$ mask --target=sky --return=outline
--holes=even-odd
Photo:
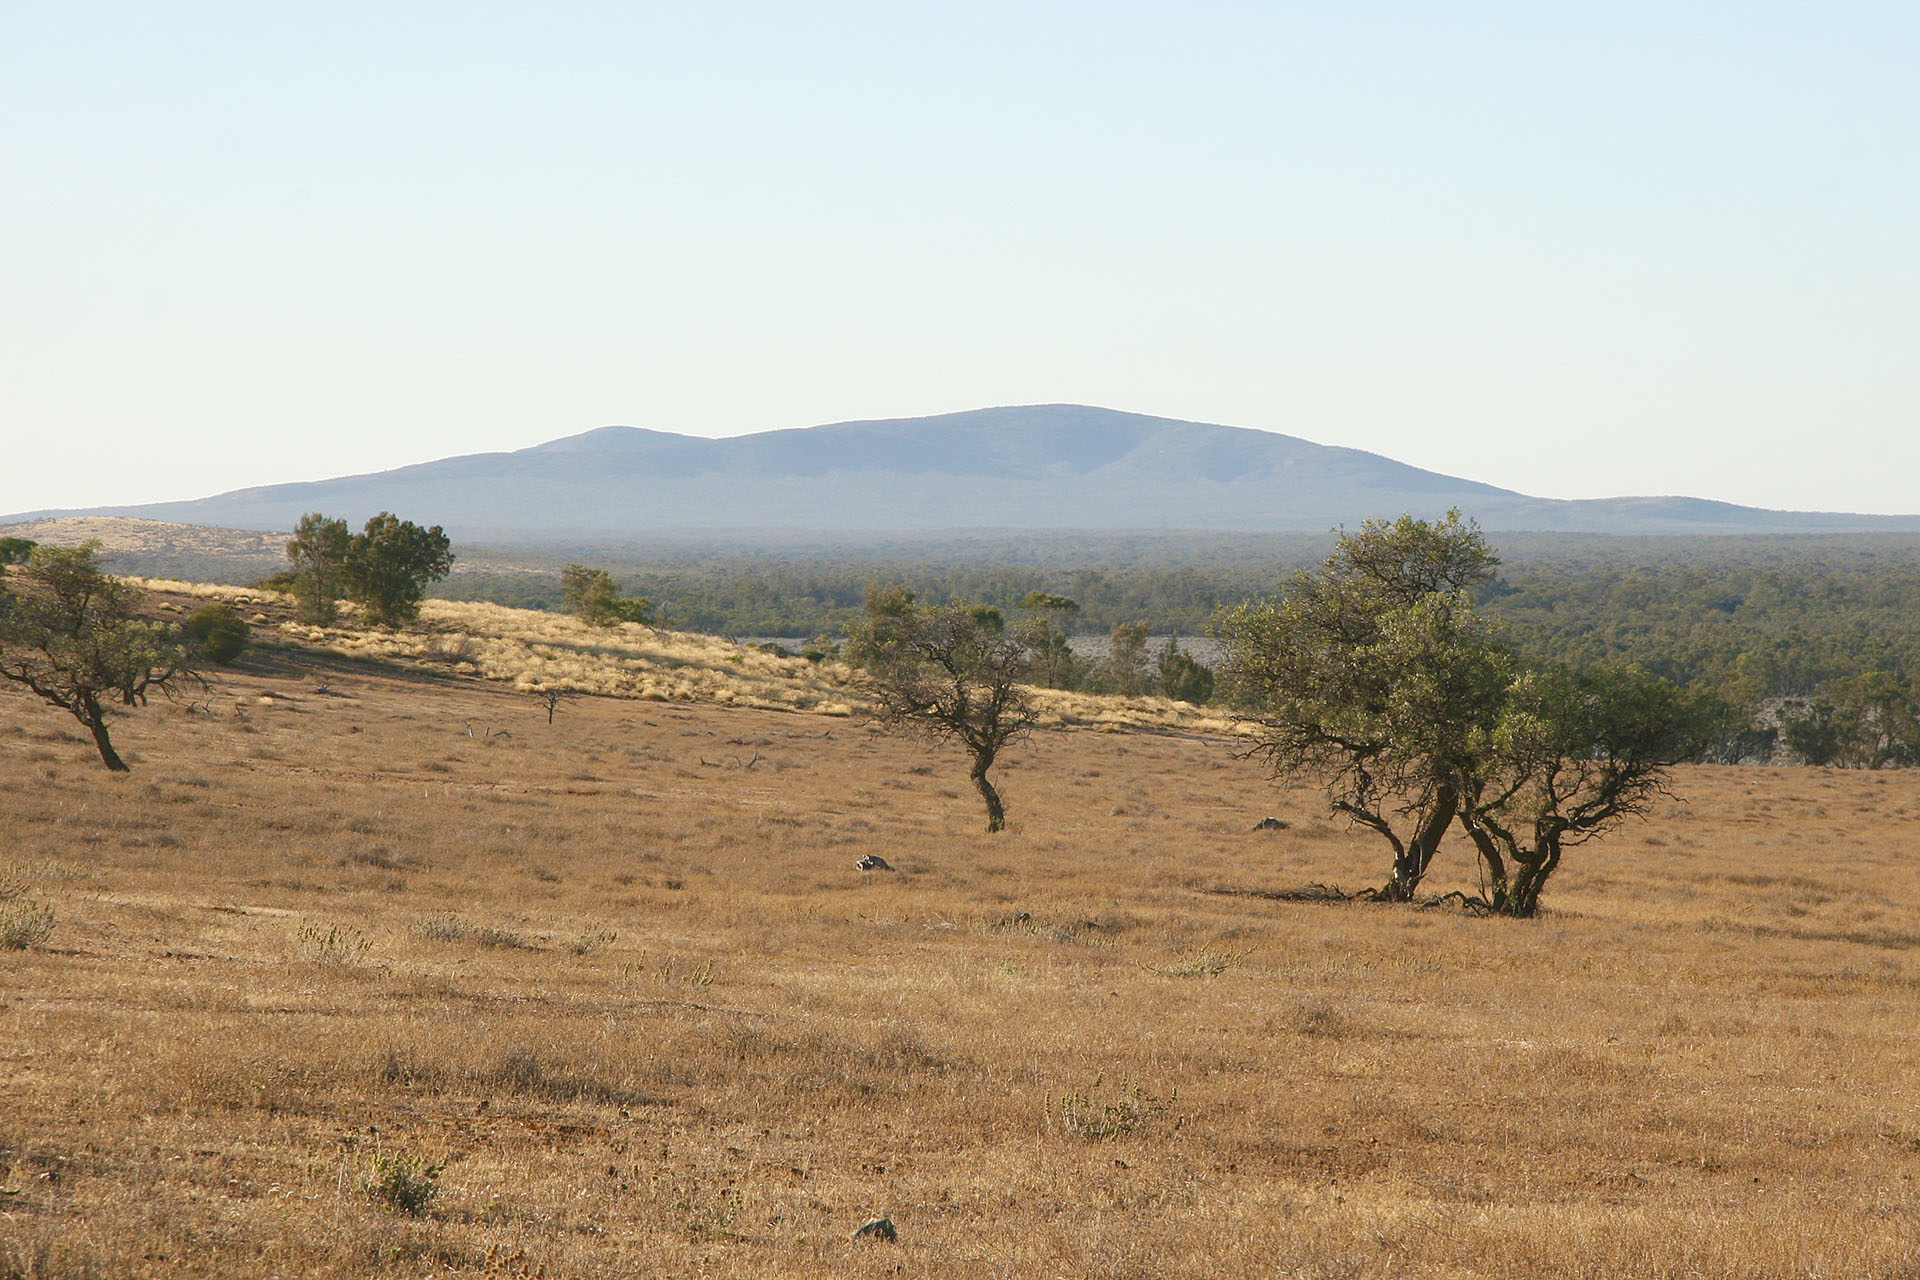
[[[1920,513],[1920,4],[1896,3],[1567,2],[889,3],[195,3],[0,0],[0,512],[162,501],[521,447],[615,423],[708,436],[1010,404],[1072,402],[1282,432],[1548,497],[1686,494],[1774,508]]]

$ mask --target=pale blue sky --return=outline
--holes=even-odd
[[[0,1],[0,511],[173,499],[535,443],[614,422],[705,435],[1064,400],[1281,431],[1547,496],[1687,493],[1773,507],[1920,512],[1920,5],[1908,3],[874,4],[111,3]]]

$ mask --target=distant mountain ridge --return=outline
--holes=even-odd
[[[1630,533],[1731,533],[1920,530],[1920,518],[1770,511],[1693,498],[1543,499],[1406,465],[1366,451],[1318,444],[1276,433],[1072,405],[1041,405],[983,409],[921,418],[857,421],[715,439],[612,425],[511,452],[464,455],[372,474],[244,489],[191,501],[25,513],[8,520],[61,515],[125,516],[242,529],[286,529],[316,509],[357,522],[382,509],[443,526],[458,537],[502,540],[750,530],[816,532],[1001,528],[1154,529],[1315,532],[1373,517],[1435,516],[1456,505],[1488,529]]]

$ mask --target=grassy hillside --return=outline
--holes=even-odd
[[[1354,886],[1382,875],[1380,849],[1328,820],[1310,792],[1274,790],[1204,725],[1123,733],[1060,721],[1004,762],[1013,830],[988,838],[960,756],[872,732],[829,671],[740,650],[436,606],[418,637],[286,633],[260,597],[268,646],[194,703],[157,706],[117,724],[135,773],[107,776],[74,726],[24,697],[0,694],[0,791],[11,835],[0,865],[0,911],[17,937],[52,919],[38,944],[0,955],[0,1276],[909,1276],[1708,1277],[1900,1276],[1920,1273],[1920,1039],[1910,1012],[1920,981],[1920,891],[1905,866],[1920,829],[1920,775],[1690,768],[1654,821],[1571,855],[1537,922],[1482,920],[1434,910],[1275,902],[1253,894],[1318,880]],[[584,698],[546,717],[513,683],[566,670],[637,696]],[[1470,887],[1467,851],[1444,848],[1431,887]],[[850,1238],[876,1214],[898,1224],[896,1245]],[[874,852],[897,871],[855,871]]]

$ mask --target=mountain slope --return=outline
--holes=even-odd
[[[630,427],[605,427],[513,452],[466,455],[368,475],[245,489],[198,500],[55,514],[121,515],[247,529],[284,529],[315,509],[357,522],[384,508],[469,538],[612,536],[709,529],[818,531],[998,528],[1317,530],[1376,516],[1436,515],[1455,505],[1488,528],[1625,532],[1766,532],[1920,528],[1920,519],[1772,512],[1680,497],[1550,501],[1409,466],[1365,451],[1318,445],[1287,435],[1071,405],[988,408],[924,418],[850,422],[714,440]]]

